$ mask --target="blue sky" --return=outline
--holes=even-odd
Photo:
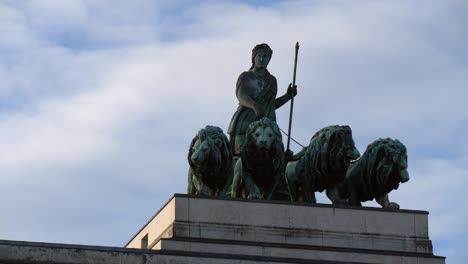
[[[196,131],[207,124],[216,125],[226,130],[237,103],[234,93],[237,76],[249,68],[252,46],[264,42],[269,43],[274,52],[268,69],[278,78],[280,95],[291,81],[295,41],[301,42],[297,78],[299,94],[295,102],[293,136],[305,145],[318,129],[333,124],[349,124],[352,128],[355,141],[361,153],[373,140],[383,137],[397,138],[408,147],[410,180],[389,196],[403,208],[429,211],[430,236],[436,254],[448,257],[447,263],[462,263],[468,258],[466,221],[468,206],[464,201],[464,186],[468,186],[468,111],[466,106],[468,75],[467,20],[468,4],[465,0],[389,1],[164,1],[140,0],[114,2],[109,0],[24,1],[2,0],[0,4],[0,163],[1,206],[0,235],[2,239],[122,246],[172,194],[186,192],[187,154],[189,144]],[[287,129],[288,106],[277,110],[279,126]],[[328,203],[323,194],[318,194],[319,202]],[[378,206],[373,201],[367,206]]]

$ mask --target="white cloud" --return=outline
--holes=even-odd
[[[237,105],[234,93],[237,75],[250,67],[250,51],[255,44],[266,41],[275,50],[269,68],[279,81],[279,94],[283,93],[292,78],[294,43],[300,41],[298,72],[299,94],[295,102],[293,136],[306,145],[313,133],[322,127],[333,124],[351,124],[356,143],[362,153],[367,144],[380,137],[398,138],[408,146],[411,180],[389,196],[404,208],[430,211],[431,234],[436,254],[447,254],[449,264],[455,257],[449,248],[461,250],[465,245],[459,233],[468,210],[461,200],[467,173],[468,142],[464,137],[468,115],[464,100],[468,95],[464,87],[468,81],[466,55],[457,49],[463,16],[453,16],[454,11],[466,6],[460,1],[434,2],[427,6],[405,1],[380,2],[364,1],[350,3],[293,1],[258,7],[232,2],[205,2],[198,6],[183,2],[173,6],[141,0],[121,5],[106,1],[71,1],[65,5],[52,1],[0,4],[0,34],[11,36],[0,40],[0,103],[14,101],[8,108],[0,106],[0,149],[8,155],[0,155],[0,184],[7,190],[0,193],[0,198],[11,202],[3,208],[5,216],[0,222],[0,233],[11,239],[114,245],[122,245],[172,193],[185,191],[187,165],[186,154],[190,140],[199,128],[207,124],[218,125],[225,130]],[[286,129],[289,106],[278,110],[279,125]],[[122,219],[104,225],[104,219]]]

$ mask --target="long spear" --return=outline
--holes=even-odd
[[[289,123],[288,134],[287,147],[287,151],[291,150],[290,149],[291,130],[292,123],[293,109],[294,101],[294,97],[291,98],[290,114]],[[296,79],[296,75],[297,63],[299,46],[299,42],[297,42],[295,48],[295,60],[294,64],[293,81],[293,87],[295,87]]]

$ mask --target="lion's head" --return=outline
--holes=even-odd
[[[276,122],[268,118],[265,117],[261,119],[250,124],[247,130],[247,143],[248,147],[253,148],[258,152],[269,153],[274,155],[277,153],[284,153],[283,148],[282,137],[278,126]]]
[[[305,153],[308,162],[307,171],[314,173],[317,178],[315,186],[316,190],[321,191],[334,185],[338,182],[344,179],[347,170],[352,160],[356,160],[360,155],[359,151],[356,149],[352,135],[351,127],[345,125],[345,126],[334,125],[323,128],[313,135]]]
[[[224,168],[232,159],[229,142],[226,136],[223,132],[221,128],[213,126],[207,126],[199,131],[192,141],[189,149],[188,160],[190,167],[201,176],[204,177],[214,174],[219,174]]]
[[[364,180],[368,187],[372,192],[374,197],[379,197],[388,193],[393,190],[398,189],[400,183],[407,182],[409,179],[406,147],[399,141],[388,138],[384,139],[379,139],[370,144],[369,144],[359,162],[364,164],[366,172],[363,180]]]
[[[278,145],[281,141],[281,136],[279,128],[275,122],[267,118],[263,118],[256,122],[251,123],[248,128],[247,134],[251,143],[254,143],[257,149],[264,151],[269,151],[273,149],[278,149]]]
[[[276,122],[268,118],[265,117],[250,124],[247,130],[247,140],[241,151],[241,157],[245,169],[250,170],[255,170],[256,163],[268,163],[273,165],[277,169],[284,164],[284,149],[282,141],[282,137],[278,126]]]

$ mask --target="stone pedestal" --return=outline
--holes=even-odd
[[[432,244],[428,235],[428,212],[411,210],[393,210],[365,207],[361,208],[335,207],[330,205],[282,202],[203,198],[177,194],[127,243],[126,248],[145,248],[166,251],[174,251],[256,257],[292,261],[329,261],[367,263],[445,263],[445,258],[433,255]]]
[[[239,200],[194,197],[177,194],[169,200],[166,204],[123,248],[73,245],[0,240],[0,263],[55,264],[184,264],[292,264],[318,263],[323,264],[370,263],[441,264],[445,263],[445,257],[433,256],[432,245],[428,235],[428,213],[424,211],[402,210],[389,210],[374,208],[342,208],[329,205],[313,205],[301,203]]]

